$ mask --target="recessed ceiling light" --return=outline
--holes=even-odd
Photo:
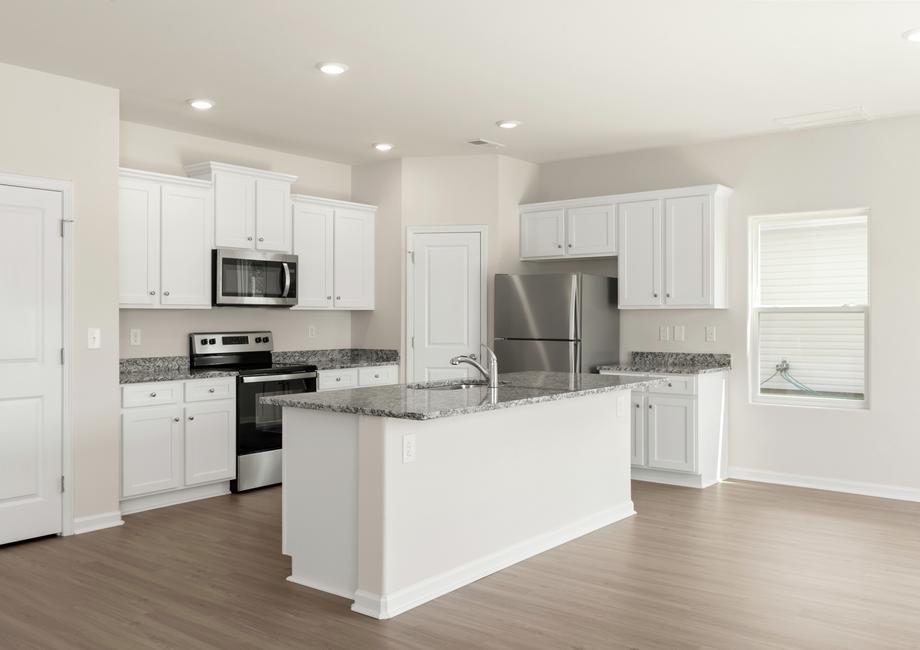
[[[375,149],[382,152],[386,152],[392,150],[393,145],[389,143],[377,143],[373,145]]]
[[[346,64],[338,62],[321,62],[316,64],[316,68],[325,74],[333,76],[340,75],[347,71],[348,67]]]
[[[520,126],[521,122],[516,120],[501,120],[495,123],[497,126],[504,129],[513,129]]]
[[[191,107],[197,110],[204,111],[210,110],[216,104],[213,100],[202,98],[195,99],[188,99],[187,102]]]
[[[903,33],[902,36],[905,39],[912,42],[920,42],[920,28],[915,28]]]

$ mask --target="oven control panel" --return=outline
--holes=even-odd
[[[267,331],[258,332],[231,332],[215,333],[207,332],[193,333],[189,334],[191,352],[195,355],[220,354],[252,352],[270,352],[273,348],[272,333]]]

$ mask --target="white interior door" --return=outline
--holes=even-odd
[[[482,265],[483,248],[482,234],[478,232],[429,232],[412,234],[409,241],[409,249],[414,252],[412,265],[409,303],[411,311],[412,356],[411,381],[428,381],[457,378],[478,377],[479,373],[468,365],[450,366],[449,358],[463,354],[476,354],[479,358],[486,333],[482,327],[483,314]]]
[[[60,490],[62,470],[62,242],[61,234],[62,196],[59,192],[0,186],[0,298],[3,314],[0,318],[0,544],[62,532],[62,496]]]

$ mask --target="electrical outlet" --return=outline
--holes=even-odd
[[[308,338],[316,338],[317,332],[316,328],[313,324],[308,327]]]
[[[142,342],[142,333],[140,329],[129,329],[129,344],[132,346],[140,346]]]
[[[684,325],[674,325],[674,341],[681,342],[685,341],[686,334]]]
[[[671,341],[671,330],[670,326],[659,326],[659,341]]]
[[[88,328],[87,333],[88,338],[87,341],[87,347],[90,349],[97,349],[101,348],[101,328]]]
[[[410,463],[416,460],[416,434],[408,434],[403,436],[403,463]]]
[[[711,325],[710,326],[706,326],[705,331],[705,342],[716,342],[716,327]]]

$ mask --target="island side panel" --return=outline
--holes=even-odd
[[[533,555],[634,514],[630,488],[630,391],[624,390],[426,421],[384,419],[384,486],[382,492],[383,560],[379,575],[359,571],[358,599],[353,610],[381,618],[390,617]],[[403,463],[403,437],[415,434],[416,461]],[[365,521],[362,509],[360,545],[365,543],[364,531],[378,526]]]
[[[293,408],[283,408],[283,494],[284,548],[291,557],[292,572],[289,581],[352,599],[357,585],[358,486],[358,416]]]

